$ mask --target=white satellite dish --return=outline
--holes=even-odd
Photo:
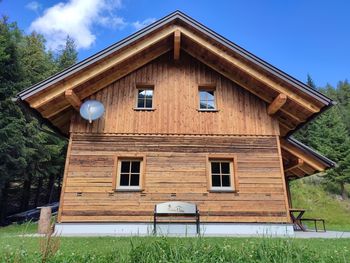
[[[81,117],[89,121],[90,124],[93,120],[99,119],[103,114],[105,109],[103,104],[100,102],[96,100],[87,100],[81,105],[80,109],[80,113]]]

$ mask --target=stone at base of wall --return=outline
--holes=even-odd
[[[65,236],[142,236],[153,235],[153,223],[57,223],[55,226],[55,234]],[[200,228],[200,235],[205,236],[282,236],[289,237],[294,235],[293,225],[289,224],[261,223],[201,223]],[[180,224],[178,223],[161,223],[157,225],[157,235],[162,236],[196,236],[196,225],[189,223]]]

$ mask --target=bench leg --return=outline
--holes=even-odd
[[[315,227],[316,232],[318,232],[317,225],[317,221],[316,220],[314,221]]]
[[[154,227],[153,230],[153,234],[156,235],[156,215],[154,215],[154,219],[153,226]]]

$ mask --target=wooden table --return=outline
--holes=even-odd
[[[293,223],[295,227],[299,228],[299,230],[303,231],[307,231],[305,227],[302,224],[301,220],[303,216],[306,211],[305,209],[301,209],[291,208],[290,210],[289,208],[290,215]]]

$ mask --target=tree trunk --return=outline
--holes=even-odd
[[[37,185],[35,197],[34,202],[34,207],[38,207],[40,196],[41,191],[42,189],[43,179],[44,178],[40,177],[38,179],[38,185]]]
[[[6,182],[3,189],[0,190],[0,226],[3,225],[5,225],[6,221],[5,219],[7,215],[7,204],[8,194],[10,186],[10,184],[7,180]]]
[[[57,192],[57,201],[60,201],[61,192],[62,188],[62,183],[63,173],[60,173],[58,177],[57,178],[57,183],[58,187]]]
[[[347,192],[345,188],[345,184],[344,183],[340,183],[341,193],[341,195],[344,201],[345,200],[349,197],[348,196]]]
[[[51,203],[52,201],[53,194],[54,190],[55,182],[55,175],[51,175],[49,178],[49,180],[47,190],[48,190],[46,194],[45,199],[46,204]]]
[[[30,193],[32,181],[32,175],[29,175],[27,179],[25,179],[22,190],[21,208],[21,211],[25,211],[28,210],[30,198]]]

